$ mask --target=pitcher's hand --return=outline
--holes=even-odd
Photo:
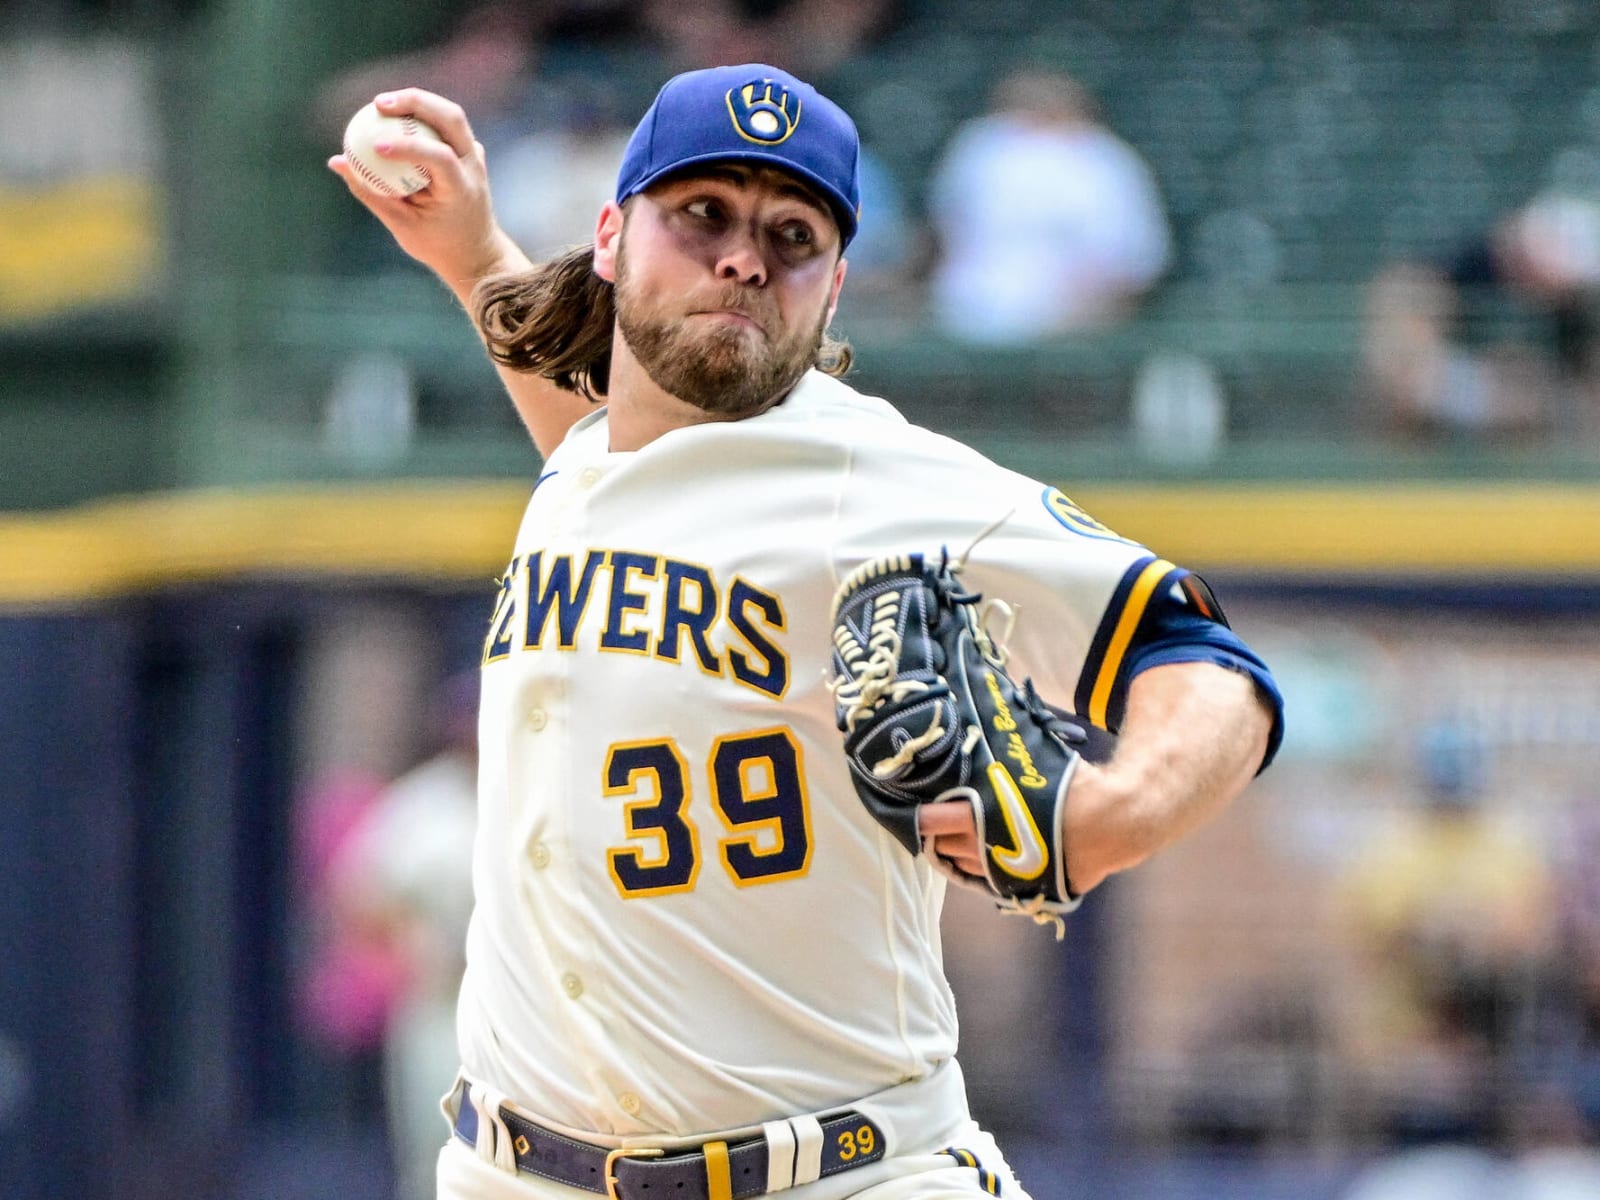
[[[522,270],[532,264],[497,224],[491,203],[484,148],[475,138],[463,108],[448,99],[416,87],[381,94],[374,100],[380,113],[389,116],[413,115],[439,133],[442,143],[427,138],[399,135],[374,147],[385,158],[422,163],[432,178],[427,187],[406,197],[386,196],[361,184],[342,152],[329,159],[327,166],[344,180],[351,193],[385,225],[403,251],[436,273],[461,298],[484,276],[503,270]]]

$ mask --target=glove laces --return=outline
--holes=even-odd
[[[852,731],[886,700],[897,701],[930,690],[927,681],[897,678],[902,642],[898,629],[900,595],[891,591],[880,594],[874,601],[866,651],[846,632],[835,630],[835,645],[849,673],[825,681],[836,703],[846,709],[847,731]],[[943,727],[937,726],[901,748],[894,758],[877,766],[885,775],[910,762],[916,750],[944,736]],[[873,576],[903,567],[898,560],[874,560],[857,569],[840,585],[840,595],[848,593]]]
[[[1015,900],[999,906],[1000,912],[1004,915],[1029,917],[1036,925],[1055,925],[1055,940],[1059,941],[1064,940],[1066,929],[1065,921],[1060,913],[1048,910],[1045,906],[1046,901],[1043,895],[1039,894],[1031,897],[1025,901]]]

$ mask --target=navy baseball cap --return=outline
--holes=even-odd
[[[619,170],[616,199],[619,204],[669,174],[697,164],[732,160],[767,164],[792,174],[817,189],[833,208],[845,246],[856,233],[859,214],[859,138],[853,121],[840,107],[788,72],[762,63],[693,70],[673,77],[662,87],[630,139]]]

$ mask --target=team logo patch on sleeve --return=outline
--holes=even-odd
[[[1057,488],[1049,487],[1044,490],[1041,497],[1044,506],[1061,525],[1071,532],[1081,536],[1133,545],[1132,541],[1119,535],[1094,518]]]

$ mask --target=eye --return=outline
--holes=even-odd
[[[723,210],[719,202],[711,198],[698,198],[687,203],[684,207],[684,211],[692,217],[705,221],[715,221],[721,219],[723,215]]]
[[[797,247],[808,247],[816,242],[816,234],[814,230],[809,224],[799,221],[791,221],[781,226],[778,231],[778,236],[789,245]]]

